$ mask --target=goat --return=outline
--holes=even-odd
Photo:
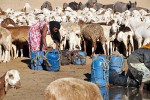
[[[45,90],[45,100],[103,100],[102,95],[101,97],[100,91],[97,85],[93,83],[85,81],[80,79],[72,78],[60,78],[62,79],[58,79],[49,84]]]
[[[18,70],[10,70],[6,72],[0,79],[0,100],[2,100],[8,91],[8,90],[12,88],[16,88],[17,89],[21,87],[20,79],[20,75],[18,74],[20,74]]]
[[[23,45],[28,45],[28,41],[27,43],[28,37],[28,32],[30,27],[28,26],[20,26],[16,27],[4,27],[10,31],[12,37],[12,41],[14,44],[18,44],[20,46],[21,56],[22,58],[23,56]],[[18,58],[18,56],[16,53],[14,54],[16,58],[16,55]]]

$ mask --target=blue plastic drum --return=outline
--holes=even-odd
[[[109,67],[108,60],[104,59],[103,57],[101,58],[99,57],[98,59],[94,59],[91,65],[92,68],[91,73],[91,82],[96,83],[99,87],[103,87],[106,86],[109,81]]]
[[[43,65],[42,67],[43,63],[43,57],[45,53],[44,51],[31,51],[31,69],[34,70],[43,70]]]
[[[119,73],[123,72],[122,71],[122,69],[124,62],[124,56],[123,55],[121,56],[115,56],[111,55],[110,58],[110,69],[114,69],[115,70]]]
[[[46,56],[48,62],[48,66],[46,66],[46,70],[48,71],[52,71],[56,72],[60,70],[60,61],[59,60],[60,56],[60,52],[58,50],[54,49],[50,50],[52,51],[47,52],[45,56]]]

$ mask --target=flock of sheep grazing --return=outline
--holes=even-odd
[[[96,41],[101,42],[103,50],[104,50],[104,54],[108,55],[112,53],[114,50],[119,49],[117,45],[122,42],[125,46],[126,56],[130,55],[135,49],[134,38],[138,43],[138,48],[147,43],[150,42],[150,14],[148,9],[139,7],[136,7],[137,3],[131,3],[129,0],[129,3],[125,3],[117,1],[116,3],[107,5],[103,5],[97,2],[97,0],[88,0],[87,4],[72,2],[68,4],[64,3],[63,7],[58,7],[52,8],[51,3],[47,1],[42,4],[41,9],[32,9],[29,3],[25,4],[24,8],[19,11],[16,11],[11,8],[4,10],[0,9],[0,21],[1,25],[0,30],[0,62],[9,62],[12,56],[14,59],[18,57],[18,47],[21,52],[21,57],[23,57],[23,46],[28,44],[28,32],[31,25],[37,22],[42,21],[46,22],[53,21],[57,21],[61,22],[60,35],[61,33],[61,41],[60,48],[61,50],[65,49],[67,39],[69,42],[69,50],[81,50],[81,44],[83,40],[85,53],[86,51],[86,42],[87,40],[92,42],[92,55],[94,55],[97,47]],[[98,88],[94,84],[88,83],[83,81],[70,78],[65,78],[67,79],[62,79],[55,81],[49,85],[45,91],[47,100],[72,100],[72,98],[76,98],[78,100],[102,100],[101,96],[100,96]],[[5,74],[0,80],[0,87],[5,83],[5,88],[2,89],[0,88],[2,96],[0,100],[6,92],[6,86],[9,80],[3,77],[11,77],[13,76]],[[47,44],[55,44],[51,41],[51,37],[47,38]],[[68,93],[73,93],[69,95],[64,93],[65,90]],[[67,90],[71,88],[73,90]],[[11,80],[9,84],[11,85]],[[13,87],[14,85],[12,81]],[[62,90],[60,91],[60,87]]]

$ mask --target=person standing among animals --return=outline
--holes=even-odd
[[[136,82],[140,85],[139,89],[142,90],[143,90],[144,84],[150,81],[150,43],[147,44],[136,50],[130,55],[129,54],[128,62],[128,66],[129,64],[128,69],[127,76],[129,76],[129,78],[136,80]]]
[[[31,26],[29,31],[28,38],[29,36],[28,41],[30,52],[33,51],[41,51],[52,50],[52,47],[48,47],[46,43],[46,35],[50,34],[53,40],[56,45],[56,49],[59,49],[60,39],[60,35],[59,31],[60,27],[60,23],[56,21],[50,21],[49,23],[41,22],[36,23]]]

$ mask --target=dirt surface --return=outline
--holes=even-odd
[[[42,70],[40,71],[35,70],[31,70],[28,66],[29,62],[30,62],[29,58],[25,58],[25,57],[23,58],[18,58],[14,60],[12,60],[8,63],[5,64],[3,63],[0,64],[0,76],[1,76],[10,69],[16,69],[20,72],[21,80],[22,87],[19,89],[13,89],[9,90],[4,99],[5,100],[44,100],[44,90],[48,85],[51,82],[59,78],[66,77],[72,77],[82,79],[88,80],[87,75],[88,77],[91,71],[91,67],[90,66],[92,61],[93,60],[88,57],[86,59],[86,64],[84,65],[72,65],[72,64],[65,66],[61,66],[59,72],[50,72]]]

